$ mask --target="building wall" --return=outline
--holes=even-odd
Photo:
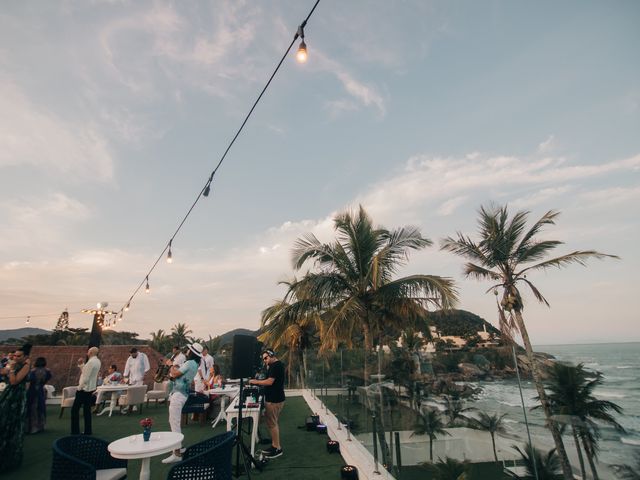
[[[47,367],[51,370],[53,377],[49,383],[55,387],[56,394],[59,394],[64,387],[77,385],[81,371],[77,364],[78,359],[86,356],[87,346],[33,346],[30,357],[33,362],[38,357],[44,357],[47,362]],[[123,372],[126,361],[129,356],[129,352],[133,345],[104,345],[100,348],[99,357],[101,364],[100,376],[105,375],[110,364],[116,364],[119,372]],[[145,376],[145,384],[152,387],[154,375],[159,363],[163,359],[162,355],[147,345],[135,345],[140,352],[144,352],[149,357],[150,369]],[[16,348],[2,345],[2,351],[9,351]]]

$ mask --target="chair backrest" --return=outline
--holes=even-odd
[[[70,398],[74,398],[78,388],[78,386],[71,386],[69,387],[64,387],[62,391],[62,400],[64,400]]]
[[[133,386],[128,388],[127,393],[127,403],[130,405],[134,405],[144,403],[145,399],[145,395],[147,390],[147,385],[142,385],[140,386]]]
[[[168,393],[169,387],[169,381],[165,381],[161,382],[154,382],[153,390],[156,391],[162,391]]]
[[[213,447],[203,452],[185,459],[181,462],[174,465],[170,470],[167,477],[168,480],[189,479],[202,479],[227,480],[232,478],[232,454],[235,437],[235,432],[228,432],[208,440],[216,440]]]
[[[103,440],[89,436],[74,435],[56,439],[52,445],[53,453],[51,476],[51,480],[67,480],[96,479],[96,469],[126,468],[127,460],[113,459],[108,452],[108,443]]]

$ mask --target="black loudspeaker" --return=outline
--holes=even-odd
[[[255,337],[248,335],[234,335],[232,347],[231,372],[231,378],[246,378],[254,376],[260,357],[260,348],[259,343]]]

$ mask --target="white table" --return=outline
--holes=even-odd
[[[149,441],[145,442],[142,434],[134,435],[117,440],[108,445],[108,449],[110,453],[114,458],[125,459],[142,459],[142,463],[140,473],[140,480],[150,480],[150,458],[157,455],[170,452],[181,447],[184,436],[182,433],[168,432],[164,431],[158,432],[152,431],[151,436]]]
[[[249,408],[243,405],[242,412],[243,423],[248,417],[253,419],[250,450],[251,448],[251,455],[255,457],[255,445],[257,441],[258,431],[258,425],[260,413],[260,406]],[[239,404],[238,403],[241,396],[237,395],[226,410],[227,422],[227,431],[232,430],[232,420],[236,418],[236,433],[239,437],[240,433],[237,428],[238,409],[234,407]],[[259,405],[260,399],[259,398],[258,403]]]
[[[103,392],[111,392],[111,397],[110,401],[109,406],[104,408],[97,416],[104,414],[109,409],[109,417],[111,417],[119,396],[119,392],[128,390],[129,385],[125,384],[108,384],[97,387],[96,392],[102,391]]]
[[[239,392],[239,387],[229,387],[221,388],[216,388],[210,389],[206,392],[210,395],[217,395],[221,397],[220,411],[217,417],[212,423],[212,428],[215,428],[220,421],[226,421],[227,420],[225,411],[226,407],[226,400],[227,398],[231,400],[237,396]]]

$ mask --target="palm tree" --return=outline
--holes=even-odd
[[[169,339],[165,333],[163,329],[160,329],[155,332],[150,332],[151,337],[150,346],[157,351],[161,353],[165,353],[166,346]]]
[[[440,435],[451,435],[444,429],[445,427],[441,415],[435,410],[424,408],[418,415],[418,421],[414,427],[414,434],[421,435],[425,434],[429,436],[429,443],[430,461],[433,462],[433,441]]]
[[[514,475],[517,478],[524,480],[536,479],[539,480],[556,480],[561,471],[561,463],[559,458],[554,449],[549,450],[546,454],[540,450],[533,447],[528,443],[523,451],[516,445],[512,446],[521,456],[527,472],[526,476],[522,477]]]
[[[468,476],[467,470],[467,466],[465,463],[449,457],[445,457],[445,459],[440,459],[434,464],[428,464],[428,468],[432,473],[432,478],[439,480],[466,480]]]
[[[261,319],[263,333],[257,338],[275,350],[287,352],[281,357],[288,361],[288,370],[290,377],[294,369],[294,361],[301,365],[300,372],[301,387],[305,389],[306,361],[305,350],[310,347],[314,338],[318,332],[322,335],[323,324],[315,306],[314,299],[305,294],[302,287],[294,291],[289,290],[286,297],[282,300],[276,302],[262,312]],[[290,282],[280,282],[290,287],[295,283],[295,279]]]
[[[495,461],[498,462],[495,440],[495,433],[504,433],[505,431],[503,420],[507,414],[500,415],[496,414],[490,415],[484,412],[478,412],[478,418],[474,419],[469,423],[472,428],[489,432],[491,436],[493,450]]]
[[[193,333],[193,332],[186,324],[182,323],[178,323],[172,327],[171,332],[171,337],[174,344],[178,345],[183,346],[187,344],[189,340],[189,335]]]
[[[597,444],[599,437],[599,426],[592,420],[599,420],[614,427],[622,433],[624,429],[609,412],[613,411],[619,414],[623,411],[617,404],[604,400],[598,400],[593,394],[595,389],[604,382],[601,372],[590,372],[586,371],[582,363],[575,365],[557,362],[548,369],[548,377],[544,384],[548,392],[548,400],[557,421],[571,425],[572,433],[576,447],[581,468],[582,478],[586,478],[584,462],[580,445],[581,439],[595,480],[599,479],[594,461],[594,454],[597,450]]]
[[[452,427],[455,426],[457,420],[461,420],[466,423],[469,422],[469,418],[465,414],[466,412],[470,412],[476,409],[473,407],[464,407],[464,403],[463,400],[447,395],[445,398],[445,413],[449,418],[448,426]]]
[[[536,238],[543,228],[549,225],[554,225],[559,212],[549,210],[527,230],[528,211],[519,211],[510,218],[507,206],[488,209],[481,207],[479,214],[480,239],[477,243],[463,233],[458,233],[456,238],[449,237],[443,240],[442,249],[469,259],[464,268],[465,276],[495,282],[489,291],[493,290],[497,296],[502,289],[502,298],[499,307],[503,335],[509,335],[510,330],[517,328],[522,338],[528,359],[530,363],[534,382],[562,465],[563,474],[566,479],[572,479],[571,468],[561,435],[556,424],[551,421],[552,413],[548,404],[541,378],[522,313],[525,305],[518,286],[525,285],[530,289],[537,301],[550,305],[538,289],[528,278],[526,274],[554,267],[560,268],[575,263],[582,265],[590,258],[619,258],[592,250],[572,252],[555,258],[545,259],[549,253],[563,243],[556,240],[540,240]]]
[[[298,270],[311,260],[318,269],[314,272],[309,272],[300,280],[291,285],[290,291],[299,297],[315,299],[306,307],[321,314],[327,326],[321,339],[321,350],[335,350],[340,343],[351,343],[354,331],[362,332],[366,354],[372,352],[374,338],[379,338],[383,330],[393,326],[399,331],[402,327],[419,320],[425,321],[428,307],[451,308],[458,299],[452,279],[430,275],[415,275],[394,279],[394,273],[407,262],[409,251],[422,249],[433,244],[430,240],[423,237],[416,227],[404,227],[391,231],[381,227],[375,228],[362,205],[358,211],[338,214],[334,219],[334,228],[337,233],[337,240],[330,244],[323,244],[311,233],[297,240],[293,252],[293,267]],[[365,359],[365,383],[368,379],[368,367]]]

